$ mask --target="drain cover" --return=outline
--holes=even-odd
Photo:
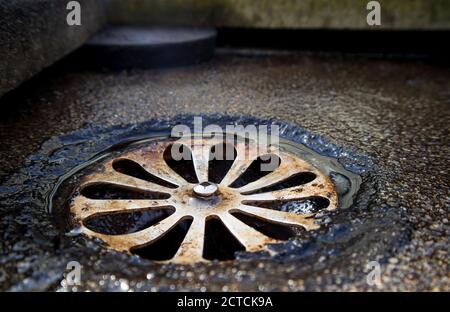
[[[110,26],[103,30],[97,34],[76,53],[79,60],[77,66],[81,65],[92,69],[101,68],[121,69],[142,68],[156,68],[191,65],[206,61],[212,58],[215,46],[216,30],[207,28],[151,27]]]
[[[229,234],[240,244],[242,250],[251,252],[266,250],[267,244],[279,242],[274,238],[267,236],[245,221],[251,219],[275,225],[301,227],[308,230],[319,228],[312,218],[318,209],[336,210],[338,197],[330,178],[308,163],[290,153],[271,147],[267,150],[247,140],[228,140],[221,138],[190,137],[175,141],[171,140],[154,141],[101,162],[96,171],[84,177],[75,192],[70,204],[73,221],[79,225],[82,233],[103,240],[110,248],[130,253],[163,240],[173,229],[184,221],[189,220],[185,226],[185,231],[168,262],[181,263],[206,261],[205,250],[206,243],[205,232],[209,221],[220,221]],[[156,223],[129,233],[99,230],[89,225],[92,219],[99,216],[115,215],[126,212],[153,212],[159,211]],[[174,148],[190,156],[176,161],[171,152]],[[271,170],[261,170],[268,163],[272,163]],[[232,159],[227,158],[230,149],[235,152]],[[289,208],[293,205],[297,205],[295,210]],[[104,226],[115,226],[108,223]]]

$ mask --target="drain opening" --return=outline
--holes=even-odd
[[[131,253],[138,255],[146,259],[153,260],[157,260],[161,261],[168,260],[174,257],[178,250],[190,227],[192,223],[193,218],[187,218],[177,223],[178,224],[163,235],[163,236],[154,242],[148,245],[143,247],[139,247],[131,249]]]
[[[310,197],[312,198],[301,199],[303,200],[277,201],[244,201],[243,204],[264,208],[276,210],[280,211],[291,212],[301,214],[306,214],[315,213],[321,210],[326,208],[330,205],[330,201],[326,198],[322,197]]]
[[[155,176],[150,173],[144,169],[141,165],[131,160],[127,159],[118,159],[113,161],[112,165],[115,170],[123,174],[127,175],[146,181],[158,184],[159,185],[171,188],[177,188],[177,185],[171,183]]]
[[[250,226],[265,235],[272,238],[279,240],[287,240],[290,238],[295,236],[296,234],[294,230],[288,226],[286,226],[251,216],[245,214],[240,212],[231,212],[231,214],[246,224]]]
[[[302,173],[295,174],[291,176],[285,180],[279,182],[253,191],[242,193],[247,195],[254,194],[269,192],[288,188],[301,185],[308,183],[312,181],[316,178],[316,175],[310,172],[300,172]]]
[[[239,251],[245,251],[245,247],[236,239],[224,224],[217,216],[213,216],[207,219],[205,229],[205,236],[203,254],[203,258],[210,260],[231,260],[235,259],[235,253]]]
[[[127,212],[123,212],[91,216],[83,221],[83,224],[89,229],[98,233],[110,235],[120,235],[134,233],[154,225],[171,215],[175,212],[175,208],[171,207],[166,207],[168,208],[143,211]]]
[[[297,227],[311,230],[319,228],[311,214],[322,209],[337,209],[338,197],[330,178],[308,163],[292,154],[274,149],[268,154],[262,150],[250,146],[252,142],[245,140],[230,142],[221,138],[184,138],[180,144],[169,140],[162,140],[125,152],[116,158],[103,159],[97,164],[99,168],[80,180],[69,206],[74,223],[80,223],[83,234],[103,240],[109,248],[136,254],[149,259],[183,263],[190,263],[209,260],[232,260],[236,251],[252,252],[265,250],[267,245],[288,239],[298,232]],[[158,211],[168,207],[174,207],[170,215],[137,216],[126,215],[124,223],[119,229],[114,229],[121,220],[112,215],[125,212]],[[232,146],[236,157],[233,161],[221,162],[211,156],[220,153],[220,148]],[[175,160],[171,152],[173,145],[187,160]],[[275,164],[270,172],[261,170],[261,164]],[[198,147],[210,153],[200,153],[193,147]],[[249,152],[248,158],[238,154],[242,151]],[[170,181],[171,185],[163,183],[159,180]]]
[[[109,199],[121,200],[130,199],[166,199],[170,197],[170,194],[163,193],[146,190],[118,185],[110,183],[95,183],[83,187],[81,191],[81,195],[89,199],[100,199],[104,200]]]
[[[214,183],[219,184],[225,176],[225,175],[229,170],[233,163],[237,155],[237,152],[233,145],[224,143],[225,144],[218,144],[213,146],[210,151],[208,166],[208,180]]]
[[[272,154],[267,154],[269,155],[264,155],[259,157],[251,163],[251,164],[244,173],[233,182],[230,187],[234,188],[238,188],[242,187],[263,177],[275,170],[261,170],[262,165],[274,164],[273,168],[275,169],[279,167],[281,162],[280,158],[276,155]]]
[[[197,183],[199,182],[194,168],[192,152],[190,148],[183,144],[174,143],[176,144],[170,145],[165,149],[163,157],[167,165],[178,174],[190,183]],[[180,156],[180,159],[175,159],[171,156],[175,154]]]

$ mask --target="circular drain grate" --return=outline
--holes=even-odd
[[[267,150],[247,141],[192,137],[176,141],[167,140],[152,142],[145,146],[122,154],[118,157],[104,161],[98,170],[83,178],[70,203],[70,211],[83,234],[103,240],[111,249],[145,255],[144,249],[149,246],[156,246],[152,252],[158,254],[154,259],[180,263],[187,263],[217,259],[232,259],[234,252],[230,255],[214,256],[210,251],[221,247],[252,252],[266,249],[266,244],[279,242],[283,235],[272,235],[280,226],[301,227],[307,230],[319,228],[312,217],[319,209],[336,210],[338,198],[333,184],[329,178],[311,165],[295,156],[272,147]],[[172,148],[188,156],[181,160],[172,158]],[[119,222],[110,219],[125,213],[135,213]],[[133,228],[119,229],[126,222],[133,222]],[[233,159],[228,158],[230,150],[235,153]],[[263,170],[265,164],[270,170]]]

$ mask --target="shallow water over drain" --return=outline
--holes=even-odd
[[[192,116],[176,116],[169,119],[150,120],[144,123],[110,127],[95,126],[81,129],[69,134],[51,138],[42,144],[40,149],[28,157],[26,165],[5,180],[0,189],[0,202],[4,216],[0,222],[9,254],[2,258],[5,271],[20,268],[18,275],[21,279],[3,284],[3,289],[66,289],[67,285],[59,285],[67,263],[77,259],[83,266],[83,284],[77,290],[120,290],[119,279],[133,290],[198,290],[206,284],[208,290],[256,290],[276,290],[290,280],[312,284],[293,284],[288,288],[294,290],[321,288],[313,278],[320,276],[326,285],[336,283],[325,279],[334,276],[327,273],[351,268],[349,277],[365,280],[364,266],[371,260],[387,261],[392,252],[401,249],[410,239],[410,228],[405,210],[393,208],[382,200],[383,187],[386,183],[387,169],[374,164],[374,160],[351,149],[337,145],[324,138],[292,124],[274,120],[263,120],[246,116],[205,115],[205,124],[276,124],[280,126],[280,135],[289,141],[301,144],[320,155],[337,160],[336,173],[340,167],[361,177],[362,181],[352,204],[347,208],[318,212],[316,221],[320,226],[318,230],[306,231],[299,229],[274,228],[262,223],[252,224],[258,231],[286,241],[268,245],[269,252],[246,252],[230,239],[223,249],[220,238],[227,234],[219,220],[211,219],[206,226],[206,235],[211,234],[211,239],[205,242],[205,258],[210,261],[216,258],[235,261],[211,261],[188,265],[176,265],[147,260],[146,258],[162,260],[175,251],[168,249],[161,255],[161,246],[167,244],[159,239],[161,245],[149,250],[143,250],[139,257],[116,252],[101,247],[101,243],[82,235],[71,227],[71,219],[67,212],[67,199],[73,196],[71,192],[79,182],[77,174],[86,175],[97,159],[101,161],[114,156],[116,152],[131,148],[130,143],[151,137],[163,139],[175,124],[192,124]],[[155,215],[147,213],[131,219],[129,223],[111,233],[124,233],[145,228],[157,219],[166,217],[172,211],[166,210]],[[281,202],[277,209],[306,212],[314,209],[313,203],[305,203],[300,206]],[[93,229],[109,227],[115,215],[95,220],[89,224]],[[183,236],[191,220],[186,220],[169,240],[175,241]],[[124,170],[128,163],[117,163],[116,170]],[[250,222],[247,217],[234,213],[245,224]],[[28,279],[27,267],[32,270],[34,276]],[[307,181],[309,176],[299,176],[300,181]],[[93,189],[93,196],[98,196],[98,190]],[[71,187],[55,187],[66,183]],[[328,203],[314,202],[320,207]],[[216,175],[214,183],[223,177]],[[46,207],[51,208],[51,215],[46,212]],[[340,195],[340,204],[346,201]]]
[[[101,239],[110,248],[142,256],[149,259],[183,263],[190,263],[208,260],[229,260],[235,258],[235,252],[249,252],[262,251],[272,255],[271,244],[278,244],[293,237],[304,234],[304,230],[313,230],[318,228],[324,212],[350,207],[361,184],[360,176],[347,170],[335,159],[317,153],[301,144],[282,138],[276,150],[268,154],[278,161],[278,166],[270,172],[260,171],[263,154],[250,155],[251,160],[239,158],[250,144],[244,140],[231,144],[235,151],[233,160],[223,158],[215,159],[209,152],[209,158],[197,153],[189,160],[174,161],[167,151],[181,139],[159,133],[122,141],[81,164],[62,177],[49,196],[48,208],[61,222],[70,235],[81,234]],[[195,146],[200,145],[212,151],[230,142],[195,135],[184,141],[192,144],[183,143],[192,155]],[[199,182],[202,178],[213,182]],[[215,248],[219,240],[222,248]],[[214,188],[214,192],[208,192],[209,188]]]

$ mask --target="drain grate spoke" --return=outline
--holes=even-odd
[[[162,208],[139,210],[131,210],[109,213],[95,214],[85,219],[83,223],[88,229],[98,233],[110,235],[120,235],[134,233],[143,230],[156,224],[174,213],[175,209],[172,207],[162,207]]]
[[[203,147],[203,145],[198,145],[198,144],[193,146],[192,152],[193,162],[198,181],[203,182],[208,181],[208,166],[209,160],[210,150]]]
[[[225,175],[230,169],[236,157],[237,152],[233,145],[229,144],[219,144],[215,145],[211,148],[209,156],[208,169],[208,181],[218,184],[221,183]]]
[[[154,144],[139,151],[125,154],[123,157],[131,160],[137,163],[143,167],[146,171],[155,176],[172,184],[179,186],[185,184],[186,182],[183,178],[174,171],[171,167],[167,166],[166,162],[164,158],[164,152],[168,146],[165,144]]]
[[[196,217],[193,221],[186,236],[180,246],[175,256],[172,260],[172,262],[181,263],[195,262],[199,262],[203,261],[203,251],[205,231],[205,219]]]
[[[317,229],[318,227],[311,218],[315,214],[303,214],[301,215],[293,213],[285,212],[264,208],[252,206],[245,205],[241,205],[237,208],[231,211],[237,211],[274,222],[283,224],[288,225],[299,225],[308,230]]]
[[[173,184],[158,177],[152,174],[146,170],[139,164],[131,160],[123,158],[125,159],[119,159],[114,161],[112,165],[115,170],[123,174],[127,175],[150,182],[155,183],[159,185],[171,188],[176,188],[178,185]]]
[[[181,177],[185,182],[182,183],[183,184],[186,182],[191,183],[198,183],[198,180],[193,161],[192,151],[186,144],[182,144],[176,143],[168,146],[164,151],[163,157],[166,164],[165,168],[166,167],[170,167],[170,169]]]
[[[113,213],[124,211],[136,210],[161,208],[170,206],[170,202],[166,200],[108,200],[90,199],[83,196],[79,196],[74,199],[72,213],[74,213],[78,218],[83,219],[87,218],[96,214]]]
[[[117,172],[111,168],[111,164],[108,164],[108,166],[105,166],[105,172],[95,174],[89,177],[89,183],[87,183],[83,186],[88,186],[89,184],[100,183],[107,183],[125,187],[146,190],[150,190],[154,192],[169,193],[171,192],[171,189],[157,184],[140,179]]]
[[[171,229],[184,217],[176,212],[158,223],[146,229],[136,232],[128,234],[120,235],[107,235],[95,232],[83,226],[83,232],[88,235],[100,238],[102,240],[109,245],[115,247],[113,248],[119,251],[130,251],[132,248],[145,246],[155,241],[160,238],[164,235]]]
[[[275,170],[255,181],[241,187],[239,190],[242,193],[249,193],[259,189],[267,187],[278,183],[285,180],[294,175],[300,173],[307,171],[310,167],[304,166],[303,162],[299,161],[294,158],[289,156],[285,156],[276,170]],[[296,171],[292,172],[294,168]]]
[[[227,186],[231,185],[235,181],[243,174],[260,155],[258,151],[258,147],[254,145],[253,149],[248,146],[251,145],[244,142],[238,141],[235,145],[236,155],[235,160],[222,180],[221,184]]]
[[[269,201],[278,200],[284,201],[293,200],[303,199],[313,197],[318,197],[322,196],[328,198],[330,201],[329,207],[326,209],[330,210],[335,209],[337,205],[337,196],[333,194],[336,193],[335,192],[332,184],[328,183],[323,177],[318,177],[312,182],[292,187],[285,189],[262,193],[247,195],[245,195],[245,200],[252,201],[265,200]]]
[[[263,249],[266,244],[272,243],[276,243],[278,241],[267,236],[262,234],[253,228],[249,226],[240,220],[228,213],[220,214],[220,219],[233,235],[246,249],[246,250],[251,252],[256,251]]]
[[[298,226],[308,230],[318,229],[312,216],[322,209],[335,210],[338,204],[337,193],[329,177],[301,159],[272,147],[267,151],[249,140],[227,141],[225,137],[218,138],[191,137],[180,139],[177,143],[164,139],[122,154],[117,158],[104,161],[95,173],[86,176],[80,183],[70,204],[70,210],[76,223],[80,225],[84,234],[101,239],[112,249],[147,256],[152,259],[177,263],[191,263],[217,259],[233,259],[234,251],[241,250],[253,252],[265,249],[267,244],[279,242],[289,237],[287,227]],[[120,216],[125,212],[172,209],[172,215],[161,215],[155,224],[143,229],[141,221],[137,232],[114,235],[122,232],[111,229],[102,229],[101,226],[114,226],[114,222],[120,222]],[[231,146],[230,150],[234,152],[234,159],[218,160],[212,158],[222,151],[224,146]],[[112,214],[118,214],[106,222],[96,222],[95,231],[88,228],[89,220],[98,216],[106,216]],[[221,244],[220,248],[215,248],[206,236],[206,227],[211,234],[211,227],[219,225],[223,228],[213,235],[212,240]],[[271,154],[276,163],[269,171],[259,172],[261,166],[268,163]],[[184,152],[188,159],[172,157],[172,146]],[[246,221],[248,217],[263,225],[255,227]],[[289,210],[303,201],[303,209]],[[270,233],[278,233],[277,239],[269,237]],[[221,243],[219,236],[226,240]],[[135,220],[130,217],[127,222]]]

